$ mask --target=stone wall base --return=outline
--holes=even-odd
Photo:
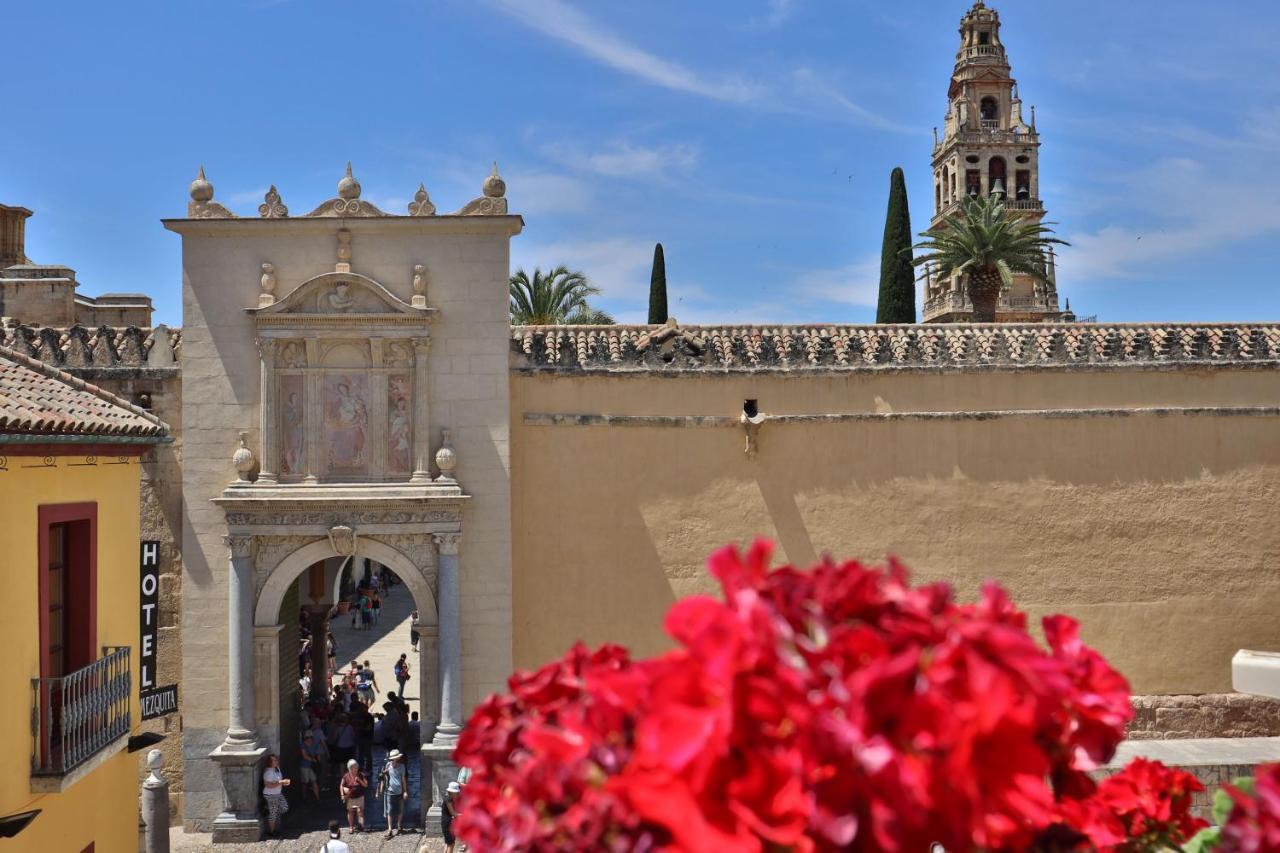
[[[1127,732],[1127,737],[1136,740],[1206,738],[1280,737],[1280,700],[1234,693],[1192,695],[1144,695],[1131,698],[1136,715]]]

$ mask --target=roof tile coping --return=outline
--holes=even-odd
[[[120,327],[105,325],[90,327],[79,324],[68,326],[45,326],[6,319],[0,326],[0,345],[18,353],[69,370],[92,368],[136,368],[177,367],[181,351],[181,328],[172,328],[160,323],[151,327]],[[169,359],[154,349],[159,340],[157,332],[168,335]]]
[[[513,326],[511,343],[516,369],[557,370],[677,371],[785,369],[865,370],[898,367],[957,368],[979,365],[1028,366],[1153,363],[1280,363],[1280,323],[1073,323],[911,324],[858,325],[846,324],[681,326],[673,320],[664,325],[556,326]]]
[[[0,374],[4,371],[5,361],[81,392],[92,395],[112,408],[122,410],[121,415],[130,416],[121,423],[91,423],[88,418],[83,418],[69,430],[62,428],[68,420],[75,420],[74,415],[58,423],[53,429],[46,420],[21,419],[16,422],[5,410],[9,395],[0,384],[0,444],[6,435],[25,435],[130,436],[164,438],[169,434],[169,426],[151,413],[106,390],[38,360],[4,347],[0,347]]]

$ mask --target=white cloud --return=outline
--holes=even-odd
[[[507,181],[509,205],[512,212],[524,215],[534,215],[554,213],[584,213],[590,210],[594,202],[592,190],[588,184],[572,176],[540,171],[524,172],[516,168],[503,177]]]
[[[496,7],[532,29],[564,42],[601,63],[652,84],[718,101],[787,113],[798,113],[826,119],[836,119],[897,133],[919,133],[919,128],[907,128],[862,106],[811,68],[801,67],[788,74],[773,75],[781,80],[782,86],[746,80],[736,76],[712,77],[682,64],[662,58],[626,41],[562,0],[490,0]],[[788,0],[773,4],[777,10],[787,11],[794,5]]]
[[[609,177],[664,177],[670,171],[686,171],[697,164],[700,155],[697,146],[685,144],[650,146],[637,145],[626,141],[616,141],[598,151],[588,152],[562,143],[544,147],[545,154],[563,165]]]
[[[661,58],[629,43],[596,23],[574,7],[560,0],[493,0],[498,8],[535,30],[564,42],[604,64],[657,85],[722,101],[741,103],[753,100],[759,94],[755,87],[742,81],[732,79],[712,80],[681,64]]]
[[[652,242],[625,237],[612,237],[596,240],[568,241],[540,244],[515,241],[512,245],[512,271],[522,268],[531,273],[536,266],[544,271],[560,265],[583,272],[592,284],[600,288],[603,294],[597,298],[603,308],[618,305],[625,306],[628,301],[647,299],[649,279],[654,247]]]
[[[880,264],[879,256],[869,256],[856,262],[833,268],[821,268],[804,271],[794,278],[788,289],[799,299],[807,303],[824,302],[863,307],[875,307],[878,299]]]

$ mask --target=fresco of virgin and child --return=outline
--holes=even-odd
[[[368,455],[367,442],[369,421],[368,406],[368,377],[363,374],[325,374],[322,385],[323,413],[322,436],[327,455],[328,469],[331,473],[363,473],[367,471]]]

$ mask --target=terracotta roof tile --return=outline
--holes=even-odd
[[[64,436],[162,438],[167,435],[168,427],[152,414],[105,390],[27,356],[0,346],[0,443],[9,435]]]

